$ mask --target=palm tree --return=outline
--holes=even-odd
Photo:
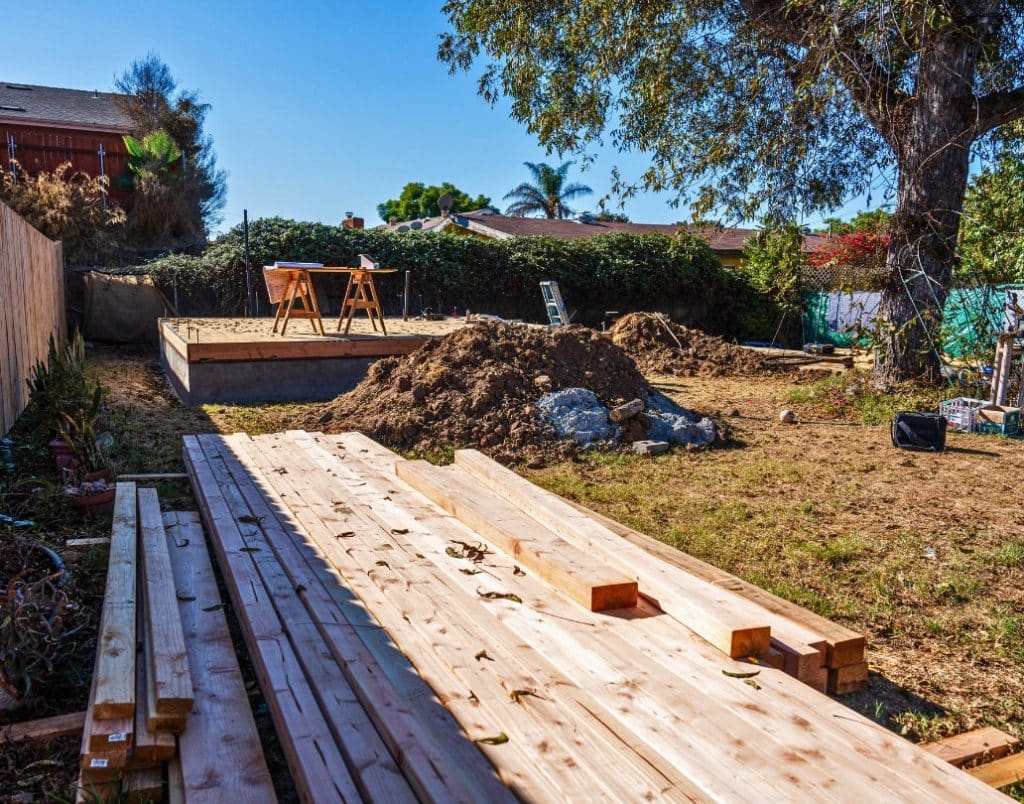
[[[580,184],[565,184],[568,171],[573,162],[569,161],[556,168],[543,164],[524,163],[533,176],[534,184],[522,183],[503,198],[514,202],[506,210],[507,215],[524,216],[540,213],[550,219],[560,219],[572,214],[573,210],[566,206],[565,201],[594,192],[590,187]]]

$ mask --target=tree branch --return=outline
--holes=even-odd
[[[841,27],[837,35],[830,35],[827,46],[814,35],[818,32],[832,31],[840,24],[838,20],[819,13],[806,6],[795,6],[785,0],[740,0],[742,7],[753,25],[766,35],[819,54],[818,63],[830,63],[849,92],[858,108],[884,138],[894,147],[900,125],[909,99],[897,87],[891,74],[860,42],[855,33]],[[827,49],[833,52],[835,59],[821,58]]]
[[[1012,90],[992,93],[979,99],[978,103],[979,127],[979,135],[987,132],[1004,124],[1024,118],[1024,86],[1019,86]]]

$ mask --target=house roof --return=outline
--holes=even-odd
[[[609,233],[660,234],[671,237],[684,228],[707,241],[712,250],[719,253],[739,254],[748,240],[755,235],[757,230],[748,228],[682,226],[674,224],[652,224],[570,219],[553,219],[506,216],[482,210],[463,213],[454,213],[447,217],[437,217],[388,225],[388,231],[441,231],[454,227],[497,239],[521,236],[545,236],[563,239],[581,239]],[[805,251],[811,252],[821,250],[827,242],[826,235],[808,234],[804,236]]]
[[[108,131],[123,133],[131,129],[131,121],[116,102],[119,95],[112,93],[21,84],[10,82],[0,82],[0,122],[92,130]]]

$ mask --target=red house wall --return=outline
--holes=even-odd
[[[53,170],[66,161],[72,163],[72,172],[81,172],[93,176],[101,175],[99,149],[102,143],[104,151],[103,173],[111,179],[110,197],[123,204],[131,195],[114,187],[114,179],[128,174],[127,154],[121,134],[115,133],[0,123],[0,166],[9,169],[9,136],[12,135],[16,146],[15,157],[21,166],[30,173]]]

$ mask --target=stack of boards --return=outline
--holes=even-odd
[[[118,482],[96,662],[82,738],[78,800],[217,801],[234,791],[249,795],[244,801],[274,801],[273,790],[228,629],[198,515],[194,512],[162,513],[156,490]]]
[[[447,468],[403,459],[357,433],[332,436],[296,431],[252,438],[245,435],[185,437],[185,463],[300,799],[322,801],[388,799],[400,801],[742,800],[1003,801],[997,791],[822,694],[832,671],[863,663],[863,639],[683,557],[672,561],[646,540],[536,487],[474,451],[459,452]]]

